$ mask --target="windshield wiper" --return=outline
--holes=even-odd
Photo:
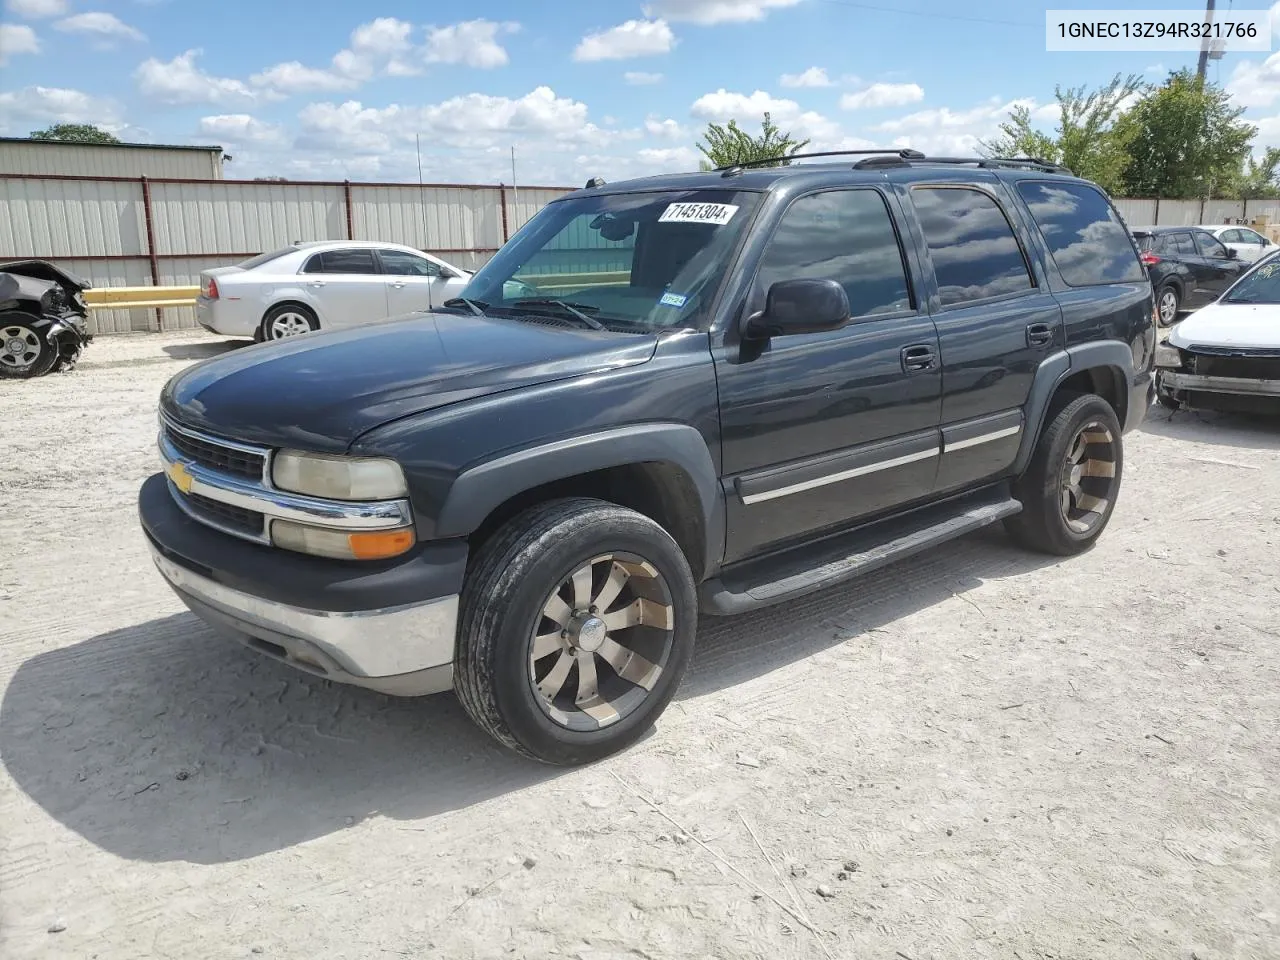
[[[485,316],[484,310],[488,308],[489,304],[482,301],[477,301],[461,297],[456,297],[443,301],[442,306],[451,308],[466,307],[476,316]]]
[[[515,308],[530,307],[556,307],[560,308],[588,327],[594,330],[608,330],[606,326],[583,311],[587,310],[597,311],[601,308],[587,304],[575,303],[553,298],[530,298],[513,301],[511,307]]]

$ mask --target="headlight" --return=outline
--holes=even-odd
[[[415,534],[411,527],[382,531],[353,533],[282,520],[274,520],[271,525],[272,542],[275,546],[307,554],[345,560],[374,560],[397,556],[409,550],[415,543]]]
[[[384,458],[357,458],[307,453],[286,449],[274,454],[272,468],[272,480],[278,488],[297,493],[336,500],[357,501],[392,499],[406,495],[407,488],[403,472],[397,462]]]
[[[1167,343],[1160,343],[1155,347],[1154,363],[1157,368],[1171,368],[1175,369],[1181,367],[1183,363],[1181,353],[1179,349]]]

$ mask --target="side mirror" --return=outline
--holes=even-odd
[[[764,339],[779,336],[820,332],[837,328],[851,319],[850,305],[844,288],[832,279],[796,279],[775,282],[768,290],[765,309],[747,320],[745,334],[750,338]]]
[[[1239,255],[1236,249],[1229,247],[1225,247],[1226,254],[1226,258],[1230,260],[1237,259]]]

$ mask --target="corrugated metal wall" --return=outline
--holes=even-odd
[[[1117,198],[1113,202],[1130,227],[1165,225],[1180,226],[1221,224],[1229,220],[1250,220],[1264,215],[1272,223],[1280,222],[1280,200],[1168,200]]]
[[[131,177],[219,179],[223,176],[221,149],[166,148],[158,146],[102,145],[23,139],[0,139],[0,173],[81,177]]]
[[[31,257],[55,260],[99,286],[147,286],[154,280],[161,286],[197,284],[201,270],[235,263],[250,256],[298,241],[360,239],[409,244],[471,271],[482,266],[514,231],[541,207],[570,188],[528,188],[516,190],[485,186],[185,180],[95,179],[0,175],[0,260]],[[93,327],[103,333],[158,329],[154,310],[93,311]],[[163,312],[164,329],[195,328],[193,308],[167,308]],[[148,242],[148,205],[153,248]]]

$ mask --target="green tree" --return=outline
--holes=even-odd
[[[1121,120],[1130,160],[1122,177],[1122,189],[1127,196],[1190,199],[1200,197],[1229,195],[1233,186],[1239,184],[1256,128],[1240,119],[1244,108],[1233,107],[1225,90],[1198,77],[1192,70],[1184,69],[1170,75],[1164,84],[1148,92]]]
[[[1083,86],[1069,89],[1055,88],[1059,116],[1054,135],[1049,135],[1032,127],[1030,109],[1020,105],[1011,111],[1010,119],[1000,125],[1001,135],[992,141],[981,142],[979,149],[987,157],[1032,157],[1064,165],[1078,175],[1094,181],[1110,193],[1119,189],[1129,161],[1128,140],[1133,134],[1121,121],[1127,102],[1145,89],[1139,76],[1117,74],[1107,85],[1091,92]]]
[[[749,162],[789,157],[804,148],[810,140],[796,141],[789,132],[783,132],[772,122],[770,113],[766,112],[763,118],[761,134],[756,138],[742,130],[732,118],[727,125],[709,123],[704,134],[705,145],[700,142],[696,145],[706,158],[699,166],[705,170]],[[789,165],[790,159],[781,159],[776,162],[762,165],[767,166]]]
[[[1273,199],[1280,198],[1280,148],[1266,148],[1261,162],[1251,155],[1237,182],[1229,189],[1229,195],[1244,200],[1253,199]],[[1228,195],[1226,192],[1219,195]]]
[[[59,123],[42,130],[32,131],[30,135],[30,139],[43,140],[54,140],[87,143],[120,143],[119,139],[112,134],[91,124],[67,123]]]

